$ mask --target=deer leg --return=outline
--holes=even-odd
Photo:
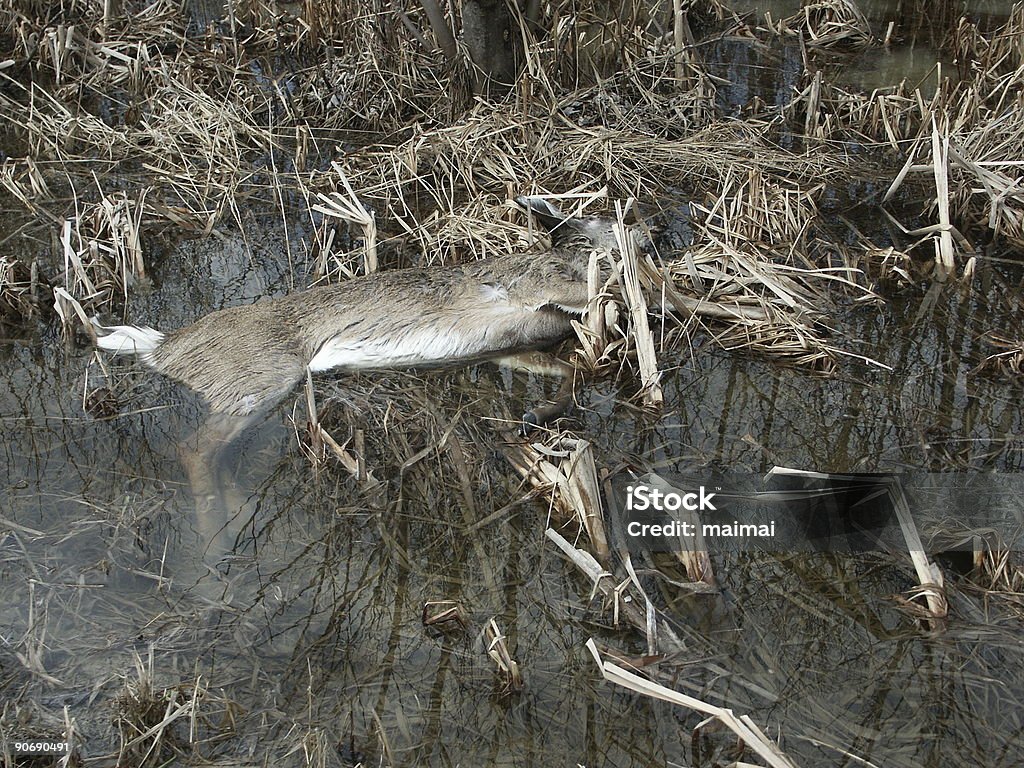
[[[561,381],[561,385],[552,402],[543,405],[539,405],[523,414],[521,433],[525,435],[533,428],[551,421],[568,410],[574,401],[576,369],[568,363],[548,353],[535,351],[519,353],[502,357],[495,360],[496,364],[516,370],[522,370],[547,377],[558,377]]]
[[[205,551],[204,559],[208,566],[216,568],[231,550],[235,533],[231,522],[241,511],[245,501],[224,480],[224,464],[230,448],[247,428],[253,425],[265,416],[265,411],[245,416],[237,416],[214,412],[206,418],[190,441],[179,448],[179,456],[187,475],[196,507],[197,526]]]

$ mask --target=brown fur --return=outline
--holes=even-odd
[[[139,351],[152,368],[191,387],[206,399],[214,412],[236,415],[252,414],[279,401],[305,377],[308,366],[315,370],[428,366],[481,359],[549,345],[572,335],[571,317],[581,315],[587,307],[587,267],[591,249],[616,247],[609,219],[561,219],[549,213],[555,209],[533,208],[545,225],[553,228],[553,250],[543,255],[511,255],[456,266],[389,271],[208,314],[192,325],[167,334],[155,348]]]
[[[251,412],[281,399],[303,379],[307,365],[328,340],[342,336],[356,343],[385,337],[399,342],[413,332],[446,333],[462,341],[461,348],[440,359],[423,358],[420,366],[485,358],[492,355],[551,344],[571,335],[570,315],[551,305],[558,304],[583,312],[587,302],[585,273],[564,259],[511,256],[467,265],[434,269],[408,269],[382,273],[208,314],[191,326],[169,333],[147,361],[154,369],[181,382],[203,395],[214,411],[238,414]],[[506,288],[512,310],[480,298],[484,291]]]

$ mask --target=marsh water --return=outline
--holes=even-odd
[[[466,370],[321,379],[316,386],[338,441],[365,434],[368,469],[383,482],[372,488],[330,464],[314,469],[298,444],[306,417],[298,392],[247,433],[230,459],[233,480],[228,555],[211,564],[179,455],[201,421],[201,408],[184,390],[131,364],[108,363],[108,379],[91,351],[63,340],[53,321],[0,345],[0,425],[4,470],[0,487],[0,645],[0,692],[12,702],[30,690],[34,725],[58,730],[72,717],[86,757],[110,754],[119,742],[116,714],[142,680],[179,695],[171,706],[201,694],[195,717],[173,727],[199,741],[195,756],[224,765],[689,765],[699,716],[603,684],[583,643],[592,637],[640,658],[647,644],[632,630],[612,627],[586,584],[544,538],[546,505],[531,499],[499,450],[503,438],[494,419],[525,411],[551,389],[538,379],[481,365]],[[1024,764],[1021,626],[1011,611],[954,574],[948,631],[930,636],[893,599],[916,584],[908,559],[899,555],[777,555],[716,557],[720,595],[663,594],[693,654],[682,663],[678,689],[753,717],[799,765],[955,766]],[[598,466],[688,470],[709,465],[762,472],[776,465],[828,471],[1020,472],[1024,420],[1019,379],[977,367],[994,351],[985,334],[1024,339],[1020,253],[982,248],[975,277],[967,286],[879,287],[884,301],[838,306],[831,320],[836,346],[879,364],[848,356],[830,377],[785,368],[742,351],[724,352],[698,331],[687,354],[662,356],[665,409],[654,415],[631,405],[632,387],[605,377],[584,388],[570,424],[595,447]],[[292,200],[284,220],[273,201],[253,205],[240,227],[225,222],[212,237],[190,241],[165,232],[145,238],[151,285],[138,287],[128,303],[131,321],[170,330],[214,309],[284,293],[307,278],[299,244],[309,235],[303,207]],[[526,680],[522,692],[505,693],[478,633],[491,616],[501,626]],[[859,205],[856,190],[835,189],[836,209],[881,243],[888,237],[872,204]],[[424,626],[424,604],[455,600],[468,618],[465,629]],[[85,394],[102,385],[120,403],[116,415],[98,419],[83,408]],[[728,739],[704,735],[705,764],[729,759]],[[50,242],[13,237],[4,246],[26,255],[47,250]],[[737,68],[728,71],[737,88],[751,88],[754,77]]]

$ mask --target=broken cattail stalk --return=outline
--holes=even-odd
[[[698,512],[682,508],[671,513],[677,521],[690,524],[696,535],[679,537],[673,548],[674,553],[686,572],[690,580],[696,585],[704,585],[708,587],[714,587],[716,583],[711,559],[703,535],[703,529]],[[670,493],[675,490],[671,484],[657,474],[651,474],[647,481],[650,486],[658,489],[665,493]]]
[[[742,743],[754,752],[772,768],[796,768],[796,764],[785,755],[748,716],[737,717],[731,709],[716,706],[666,687],[634,673],[618,665],[603,659],[594,640],[590,639],[586,644],[599,668],[604,679],[645,696],[689,708],[715,719],[735,733]]]
[[[660,378],[653,334],[649,324],[647,303],[640,285],[639,276],[637,248],[623,221],[624,210],[617,202],[616,209],[619,222],[614,229],[621,256],[622,269],[621,280],[627,308],[631,315],[633,336],[636,345],[637,359],[643,391],[643,401],[646,407],[658,408],[663,404],[664,398],[659,382]]]
[[[682,7],[682,0],[673,0],[673,18],[674,22],[673,27],[674,49],[674,72],[675,80],[681,85],[684,79],[685,57],[685,45],[684,30],[686,22],[685,12]]]
[[[604,564],[610,563],[610,551],[605,527],[602,501],[592,445],[584,440],[575,440],[575,444],[561,464],[566,481],[563,488],[586,531],[597,559]],[[567,438],[562,445],[572,445]]]
[[[559,437],[549,446],[518,443],[505,446],[505,456],[517,471],[539,488],[554,488],[553,501],[566,518],[576,519],[587,533],[596,556],[605,564],[610,561],[610,550],[605,529],[602,503],[592,449],[587,441]]]
[[[377,245],[377,230],[374,214],[367,210],[353,190],[344,171],[338,163],[332,163],[333,167],[340,177],[347,195],[335,192],[330,195],[317,194],[320,205],[313,205],[311,209],[326,216],[340,219],[361,226],[364,238],[364,264],[366,274],[376,272],[378,268]]]
[[[658,611],[643,590],[627,556],[624,560],[629,576],[620,582],[588,552],[576,547],[555,530],[548,528],[545,532],[546,537],[554,543],[585,576],[592,585],[591,600],[598,594],[611,604],[613,626],[625,624],[643,632],[647,638],[649,650],[653,653],[659,651],[666,654],[683,651],[685,645],[662,612]]]
[[[342,465],[346,472],[360,480],[361,466],[359,462],[345,447],[345,445],[339,444],[328,431],[323,428],[322,425],[318,425],[319,435],[325,446],[332,452]],[[371,480],[372,476],[367,472],[367,480]]]
[[[63,224],[61,234],[61,241],[64,258],[65,283],[70,293],[81,295],[84,293],[83,300],[90,300],[98,297],[100,293],[93,283],[83,263],[78,250],[72,246],[72,222],[69,218]]]
[[[948,158],[949,140],[948,135],[940,136],[937,124],[933,115],[932,126],[932,152],[939,222],[941,228],[936,244],[936,277],[940,282],[945,280],[955,271],[954,252],[951,230],[948,168]]]
[[[319,465],[323,452],[323,437],[324,431],[320,425],[312,378],[312,372],[307,369],[304,390],[308,421],[307,422],[307,433],[310,441],[309,446],[303,446],[310,457],[315,468]]]
[[[421,620],[424,626],[436,627],[452,623],[456,624],[464,631],[468,626],[468,620],[466,612],[461,604],[452,600],[441,600],[439,601],[427,601],[424,605],[422,612]]]
[[[72,323],[71,319],[72,313],[79,321],[83,329],[89,336],[92,343],[96,344],[96,332],[94,327],[80,303],[65,289],[58,287],[54,287],[54,308],[61,322],[61,330],[66,340],[70,339]]]
[[[902,487],[897,477],[889,481],[889,494],[919,581],[919,587],[915,592],[915,598],[924,598],[928,608],[928,614],[925,619],[935,631],[941,631],[945,626],[948,613],[948,604],[945,594],[945,587],[942,573],[938,565],[929,560],[919,535]]]
[[[602,579],[608,579],[611,585],[612,574],[603,567],[592,554],[571,544],[560,534],[552,528],[547,528],[545,534],[573,563],[587,578],[594,586],[595,591],[601,589],[600,583]]]
[[[596,368],[597,364],[607,344],[607,326],[605,322],[605,308],[606,302],[600,298],[601,285],[599,255],[597,251],[591,251],[588,267],[588,306],[585,319],[586,327],[589,332],[586,337],[590,345],[588,360],[592,368]]]
[[[820,110],[821,93],[823,73],[820,69],[815,74],[812,81],[806,103],[805,126],[805,136],[816,138],[824,138],[824,132],[821,127],[819,110]]]
[[[497,666],[504,679],[504,684],[507,691],[520,691],[523,686],[523,680],[518,665],[508,648],[505,635],[500,630],[493,617],[484,628],[483,635],[487,645],[486,649],[487,653]]]

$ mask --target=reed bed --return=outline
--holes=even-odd
[[[606,189],[608,197],[633,197],[642,202],[663,196],[669,189],[686,190],[696,197],[719,192],[733,177],[757,171],[759,178],[790,182],[788,195],[798,196],[801,183],[811,189],[844,173],[849,162],[843,155],[820,153],[795,154],[776,148],[757,127],[724,123],[710,125],[679,140],[611,128],[585,130],[543,110],[524,116],[511,107],[498,106],[469,113],[459,124],[418,131],[401,143],[351,152],[340,161],[343,172],[364,202],[382,214],[396,215],[405,230],[421,208],[429,218],[414,234],[427,259],[442,258],[449,245],[436,246],[440,228],[452,226],[478,256],[490,238],[490,232],[474,238],[474,229],[459,222],[451,226],[445,217],[459,216],[461,207],[479,213],[479,199],[494,204],[529,189],[563,189],[573,184],[567,191]],[[333,173],[311,175],[311,189],[333,189],[338,181]],[[788,216],[780,225],[786,230],[772,237],[784,238],[793,220]]]
[[[1015,4],[1005,25],[986,35],[965,19],[961,21],[947,43],[961,65],[960,79],[952,80],[936,69],[937,86],[931,96],[924,96],[921,89],[903,84],[869,93],[852,92],[821,81],[820,76],[807,75],[809,83],[788,107],[792,118],[803,116],[808,137],[820,140],[858,140],[887,146],[901,159],[885,199],[890,200],[905,184],[914,186],[913,198],[927,185],[931,193],[923,199],[921,213],[935,224],[906,230],[913,246],[924,243],[937,264],[938,274],[949,274],[959,268],[971,274],[972,232],[984,232],[986,238],[1020,245],[1024,236],[1024,192],[1020,191],[1020,158],[1024,152],[1021,95],[1024,91],[1024,63],[1020,43],[1024,30],[1024,5]]]
[[[1017,377],[1024,373],[1024,341],[1015,340],[1003,337],[998,334],[990,333],[986,339],[991,346],[998,350],[984,359],[975,370],[975,372],[987,371],[992,372],[1000,372],[1009,376]]]
[[[118,700],[118,711],[115,721],[121,740],[117,758],[119,762],[127,760],[138,766],[160,765],[177,754],[181,754],[188,740],[181,731],[186,727],[194,728],[200,712],[199,707],[208,694],[201,682],[197,685],[158,689],[154,677],[152,648],[146,663],[139,656],[135,656],[135,679],[126,679]]]
[[[98,203],[84,205],[75,217],[67,219],[63,224],[60,237],[64,258],[64,283],[67,290],[91,306],[103,305],[117,297],[120,304],[127,301],[129,292],[137,282],[147,280],[140,236],[145,197],[145,189],[137,200],[131,200],[122,192],[103,197]]]
[[[705,206],[693,204],[694,225],[702,244],[685,252],[684,257],[669,264],[667,273],[675,290],[703,302],[692,311],[695,316],[720,320],[711,336],[726,349],[752,349],[782,362],[827,372],[835,367],[835,354],[826,339],[825,327],[821,323],[836,291],[863,298],[871,296],[858,269],[850,267],[818,268],[811,262],[808,229],[817,217],[816,196],[821,186],[804,191],[795,185],[784,186],[765,178],[757,170],[749,172],[746,179],[729,178],[722,186],[720,195]],[[727,311],[733,313],[729,323],[720,322]]]
[[[15,335],[41,314],[44,305],[41,300],[43,291],[46,285],[39,272],[38,262],[27,265],[17,258],[0,256],[0,331],[4,336]]]
[[[684,140],[668,140],[615,131],[574,132],[544,116],[517,120],[515,115],[491,111],[454,126],[416,135],[399,145],[350,153],[337,165],[343,177],[359,194],[362,204],[399,223],[401,248],[418,252],[426,263],[447,263],[520,250],[532,242],[522,218],[507,202],[508,195],[522,190],[521,179],[531,178],[537,190],[558,189],[567,177],[578,181],[577,193],[600,199],[620,194],[642,200],[659,199],[669,188],[693,189],[695,219],[694,224],[706,243],[684,253],[668,249],[660,255],[665,269],[655,267],[644,283],[653,306],[664,305],[662,293],[673,297],[671,309],[686,318],[699,306],[698,314],[719,323],[734,322],[738,326],[715,336],[726,348],[751,348],[792,364],[828,371],[835,357],[812,322],[829,309],[829,297],[844,289],[856,296],[864,295],[857,271],[817,267],[803,256],[806,234],[818,215],[814,200],[823,187],[821,181],[842,173],[843,158],[791,154],[774,148],[753,131],[715,125]],[[310,177],[310,189],[333,189],[338,179],[334,174]],[[637,336],[626,334],[627,349],[637,348]],[[613,342],[610,336],[596,342],[604,350]],[[325,232],[317,239],[325,243],[334,236]]]
[[[148,186],[126,193],[137,202],[132,232],[86,227],[72,239],[61,223],[67,290],[95,311],[116,295],[123,299],[134,274],[139,274],[138,229],[163,222],[204,235],[266,180],[254,178],[253,160],[278,156],[298,170],[316,131],[342,127],[381,129],[415,120],[437,123],[463,107],[450,100],[467,73],[438,53],[430,20],[419,10],[398,10],[380,3],[366,7],[340,2],[283,15],[265,2],[232,3],[223,25],[249,31],[242,49],[238,34],[224,38],[237,57],[272,48],[299,60],[329,39],[338,41],[324,66],[294,69],[284,80],[268,81],[257,62],[233,64],[211,31],[191,29],[162,2],[148,7],[136,25],[119,25],[103,17],[104,3],[86,3],[68,10],[82,22],[72,28],[16,10],[7,21],[27,59],[31,53],[32,23],[52,31],[53,44],[34,63],[60,83],[75,83],[99,102],[69,102],[58,87],[17,83],[0,94],[0,117],[18,125],[34,159],[12,168],[6,186],[37,207],[47,191],[46,182],[62,171],[78,196],[73,167],[80,157],[104,158],[111,168],[129,161],[147,175]],[[577,31],[593,28],[588,5],[576,15],[560,21],[553,36],[534,39],[525,27],[527,72],[504,107],[475,108],[456,123],[413,129],[411,137],[393,146],[348,152],[341,162],[342,173],[385,231],[386,238],[420,250],[428,264],[508,252],[527,240],[504,203],[512,195],[529,190],[606,189],[608,196],[652,201],[675,187],[689,190],[701,201],[722,193],[733,173],[756,172],[768,198],[776,192],[766,179],[785,178],[796,202],[801,184],[814,185],[843,171],[842,156],[800,155],[774,148],[754,126],[714,124],[714,84],[695,60],[679,58],[685,47],[677,36],[661,36],[657,14],[641,18],[640,9],[593,45],[602,50],[613,38],[624,67],[588,86],[580,73],[602,58]],[[337,185],[334,173],[285,178],[273,169],[271,186],[296,185],[322,216],[317,194],[334,194]],[[116,290],[104,291],[105,279],[87,277],[85,247],[127,268]],[[812,212],[791,208],[764,241],[781,246]],[[721,7],[708,3],[688,6],[683,33],[722,14]],[[321,273],[335,257],[330,231],[316,244]],[[116,195],[98,187],[89,194],[100,208]],[[359,82],[330,75],[334,66]],[[735,232],[729,247],[744,249]],[[84,221],[78,212],[58,219]],[[772,263],[751,247],[753,259]],[[566,81],[577,89],[565,99]]]
[[[852,51],[864,49],[873,44],[870,26],[864,15],[852,0],[804,0],[798,13],[780,22],[777,31],[802,37],[807,48],[816,51]]]

